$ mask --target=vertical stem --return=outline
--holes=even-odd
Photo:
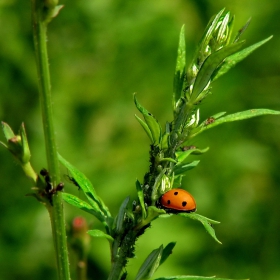
[[[44,20],[43,13],[46,8],[42,0],[32,0],[32,19],[35,51],[37,66],[39,90],[40,99],[45,140],[48,168],[53,186],[57,185],[60,179],[59,168],[56,143],[55,138],[52,107],[50,79],[48,59],[47,48],[47,34],[46,36],[47,28],[47,22]],[[52,198],[52,205],[48,206],[52,228],[53,237],[58,271],[58,278],[61,280],[65,280],[70,279],[69,265],[66,235],[64,216],[64,211],[61,194],[58,191]]]

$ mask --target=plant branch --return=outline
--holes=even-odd
[[[45,15],[47,9],[49,9],[43,1],[37,0],[32,0],[32,18],[34,41],[37,66],[39,91],[45,140],[48,169],[50,174],[52,185],[55,186],[59,183],[59,166],[57,154],[57,150],[55,138],[52,107],[50,77],[46,41],[47,43],[47,21]],[[49,212],[51,221],[56,257],[59,279],[70,279],[68,255],[63,207],[61,193],[56,191],[52,198],[52,204],[46,206]]]

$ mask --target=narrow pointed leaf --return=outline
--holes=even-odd
[[[239,41],[240,38],[243,33],[245,32],[249,25],[251,21],[251,18],[249,18],[247,22],[245,24],[238,32],[233,42],[235,42]]]
[[[192,154],[197,155],[203,154],[204,153],[208,151],[209,149],[209,147],[208,147],[204,149],[196,149],[198,148],[191,149],[184,151],[180,151],[176,152],[176,158],[178,162],[178,163],[182,163],[186,160],[188,156]]]
[[[196,220],[202,223],[202,224],[206,230],[214,240],[221,244],[221,243],[217,238],[213,226],[212,228],[212,224],[219,224],[219,222],[205,217],[195,213],[180,213],[177,215],[185,217],[195,220]]]
[[[183,164],[185,163],[175,165],[174,169],[173,170],[176,176],[177,175],[184,173],[189,170],[192,169],[197,166],[200,161],[194,161],[192,162],[187,164]]]
[[[219,112],[221,113],[214,114],[212,117],[216,119],[220,118],[221,117],[227,113],[225,112]]]
[[[221,76],[227,72],[239,62],[243,60],[245,58],[255,50],[270,40],[274,36],[271,36],[267,38],[238,52],[227,57],[224,61],[220,67],[216,72],[215,77],[214,75],[213,81],[217,79]]]
[[[96,192],[91,183],[85,175],[74,167],[74,166],[67,161],[60,155],[58,155],[59,159],[59,160],[69,171],[71,175],[75,180],[79,186],[83,191],[86,195],[92,198],[97,196]]]
[[[227,46],[213,53],[209,56],[207,58],[204,62],[199,72],[195,81],[192,93],[193,99],[194,100],[204,89],[211,79],[212,76],[215,71],[223,61],[225,58],[231,55],[236,52],[241,48],[244,43],[244,41]]]
[[[280,111],[278,111],[267,109],[250,109],[252,110],[248,110],[228,115],[220,118],[216,120],[212,123],[208,125],[203,127],[199,127],[198,129],[194,129],[191,133],[191,137],[193,137],[204,131],[208,129],[227,122],[230,122],[242,120],[263,115],[279,115]]]
[[[1,124],[2,122],[2,129],[4,134],[7,141],[15,136],[14,132],[13,131],[10,126],[6,123],[2,121]]]
[[[24,163],[28,163],[30,161],[31,155],[29,147],[26,133],[25,128],[23,123],[22,123],[20,128],[19,133],[21,137],[22,151],[21,162]]]
[[[164,150],[168,149],[169,145],[169,137],[170,133],[165,133],[162,137],[161,145],[161,149]]]
[[[200,44],[197,50],[205,49],[209,42],[212,38],[212,34],[215,29],[216,29],[217,25],[220,20],[221,17],[225,10],[226,9],[222,9],[219,13],[211,18],[205,29],[203,36],[202,35],[203,40]],[[194,56],[197,57],[197,56],[198,55]]]
[[[109,235],[104,233],[103,231],[99,230],[90,230],[86,232],[88,233],[88,234],[94,237],[103,238],[105,238],[109,240],[110,241],[114,241],[114,238],[113,237]]]
[[[186,66],[186,59],[185,32],[185,26],[183,25],[181,29],[179,40],[179,43],[177,55],[177,59],[174,77],[173,86],[173,106],[175,110],[175,105],[179,99],[180,99],[183,86],[184,79]]]
[[[98,205],[91,205],[75,196],[67,193],[63,193],[62,191],[62,197],[64,201],[78,208],[95,216],[98,220],[103,221],[104,219],[103,214]]]
[[[151,132],[147,124],[140,118],[136,115],[135,116],[136,118],[147,134],[151,141],[152,143],[153,141],[153,137]]]
[[[183,280],[210,280],[208,279],[217,280],[250,280],[248,279],[233,279],[221,278],[217,278],[214,276],[209,277],[199,276],[190,276],[181,275],[177,276],[161,277],[154,280],[174,280],[178,279]]]
[[[60,155],[58,155],[59,161],[67,168],[77,184],[83,191],[91,204],[94,206],[97,204],[102,211],[103,211],[106,216],[111,217],[110,211],[109,210],[102,200],[98,196],[96,192],[88,178]]]
[[[142,211],[142,218],[145,219],[147,215],[146,212],[144,200],[144,196],[142,188],[140,183],[137,179],[136,184],[137,193],[138,197]]]
[[[175,248],[176,242],[171,242],[166,246],[164,247],[162,255],[160,262],[160,265],[164,263],[166,259],[171,255],[169,254],[173,254],[172,253],[174,246]]]
[[[130,197],[126,197],[124,201],[122,203],[120,207],[119,212],[116,219],[116,232],[120,233],[123,229],[123,223],[125,215],[127,205],[130,199]]]
[[[218,22],[220,23],[219,27],[219,31],[217,37],[217,42],[219,42],[223,40],[224,34],[226,30],[228,27],[229,22],[230,18],[230,12],[226,12],[226,13],[223,17],[222,21]]]
[[[137,108],[142,114],[144,118],[147,125],[148,126],[152,136],[152,140],[153,144],[159,144],[161,141],[161,127],[158,122],[151,113],[144,108],[137,100],[135,94],[134,96],[134,101]]]
[[[151,278],[152,276],[159,266],[163,250],[163,246],[162,245],[157,249],[153,250],[150,254],[146,259],[140,268],[136,276],[135,280],[142,280]]]
[[[176,165],[177,161],[172,158],[162,158],[158,161],[161,162],[166,162],[166,161],[175,163]]]

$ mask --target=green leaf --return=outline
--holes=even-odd
[[[116,220],[116,232],[120,233],[123,229],[123,223],[124,219],[127,206],[128,203],[130,199],[129,195],[128,197],[125,198],[125,199],[122,203],[119,210]]]
[[[180,174],[182,175],[178,175],[174,176],[173,188],[179,188],[182,184],[182,180],[184,175]]]
[[[186,164],[183,163],[175,165],[173,169],[173,173],[174,171],[175,175],[178,175],[184,173],[189,170],[192,169],[197,166],[200,161],[193,161],[193,162]]]
[[[21,139],[22,150],[22,154],[20,159],[22,163],[28,163],[30,161],[31,155],[28,142],[26,133],[24,125],[24,123],[22,123],[20,127],[19,132]]]
[[[217,25],[220,20],[221,17],[225,10],[226,9],[222,9],[217,15],[212,17],[206,27],[204,33],[202,37],[203,39],[200,44],[197,50],[198,51],[202,50],[201,49],[205,50],[207,47],[207,46],[212,38],[214,30],[216,29]],[[199,55],[197,54],[194,56],[196,57]]]
[[[99,198],[96,192],[88,178],[81,172],[78,170],[61,156],[61,155],[58,154],[59,161],[68,169],[71,175],[80,188],[82,189],[86,196],[92,206],[96,208],[96,204],[97,204],[107,217],[111,217],[110,211],[104,203],[101,198]]]
[[[135,280],[142,280],[151,278],[159,266],[163,250],[163,245],[162,245],[157,249],[153,250],[146,259],[140,268],[136,276]]]
[[[195,148],[193,149],[189,149],[185,151],[178,151],[174,154],[176,154],[176,158],[178,162],[178,163],[182,163],[186,160],[188,156],[192,154],[197,155],[203,154],[204,153],[208,151],[209,149],[209,147],[208,147],[204,149],[199,149]]]
[[[236,36],[233,41],[234,42],[240,41],[239,40],[241,36],[246,30],[248,27],[251,21],[251,18],[249,18],[247,22],[245,24],[238,32]]]
[[[147,134],[151,141],[152,143],[153,141],[153,137],[151,132],[147,124],[145,123],[147,122],[145,122],[135,114],[135,116],[138,121],[143,128]]]
[[[145,219],[147,215],[145,207],[144,198],[144,196],[142,188],[140,183],[137,179],[136,181],[136,185],[137,193],[141,207],[142,213],[142,219]]]
[[[176,108],[176,104],[179,99],[180,99],[183,86],[184,79],[186,66],[186,56],[185,35],[185,26],[183,25],[181,29],[179,40],[178,50],[177,55],[177,59],[174,77],[173,86],[173,105],[174,111]]]
[[[2,129],[4,134],[7,141],[15,136],[14,132],[13,131],[10,126],[6,123],[2,121],[1,124],[2,122]]]
[[[73,195],[66,193],[62,192],[62,197],[64,201],[84,211],[93,215],[99,220],[103,222],[104,219],[102,211],[100,209],[96,203],[95,207],[94,205],[90,205],[84,201],[77,197]]]
[[[214,81],[227,72],[239,62],[243,60],[245,58],[255,50],[270,40],[274,36],[271,36],[267,38],[236,53],[231,55],[226,58],[225,59],[222,64],[216,72],[213,78],[213,82]]]
[[[161,149],[163,150],[167,150],[169,146],[169,137],[170,133],[168,132],[167,134],[167,132],[163,134],[161,144]]]
[[[207,280],[211,279],[216,280],[233,280],[233,279],[221,278],[217,278],[214,276],[210,277],[198,276],[191,276],[179,275],[181,276],[177,276],[161,277],[154,280],[174,280],[178,279],[183,280]],[[240,280],[250,280],[248,279],[239,279]],[[239,280],[237,279],[235,279],[235,280]]]
[[[175,163],[176,165],[177,161],[172,158],[162,158],[158,161],[161,162],[166,162],[166,161]]]
[[[149,129],[152,137],[152,143],[156,145],[158,145],[161,141],[161,127],[158,122],[151,113],[144,108],[137,100],[136,97],[135,93],[134,96],[134,101],[137,108],[142,114]],[[143,127],[144,129],[146,128],[144,127]],[[149,137],[149,134],[148,135]]]
[[[199,127],[197,129],[193,129],[191,132],[190,138],[191,138],[197,135],[207,129],[214,127],[223,123],[237,121],[246,119],[263,115],[279,115],[280,111],[278,111],[267,109],[250,109],[252,110],[248,110],[228,115],[220,118],[207,126]]]
[[[176,244],[176,242],[170,242],[163,250],[162,256],[160,261],[160,265],[164,263],[166,259],[170,256],[171,253],[172,255],[172,251]]]
[[[216,36],[217,45],[221,45],[221,42],[224,41],[223,37],[225,36],[225,32],[228,27],[230,20],[230,12],[226,12],[223,16],[219,22],[219,29],[218,29],[219,31],[217,35],[216,34],[217,38]]]
[[[104,233],[103,231],[99,230],[95,229],[97,230],[91,230],[87,231],[88,234],[94,237],[103,238],[105,238],[109,240],[110,241],[114,241],[114,238],[113,237],[109,235]]]
[[[225,112],[220,112],[218,113],[213,115],[212,117],[216,119],[220,118],[221,117],[227,113]]]
[[[152,221],[161,216],[161,215],[166,213],[165,210],[157,208],[158,207],[153,206],[149,206],[147,210],[147,215],[146,219],[142,219],[139,224],[135,227],[135,230],[141,229],[143,227],[151,223]]]
[[[219,222],[205,217],[195,213],[180,213],[177,215],[185,217],[195,220],[196,220],[202,223],[206,230],[214,240],[221,244],[221,243],[217,238],[215,234],[215,232],[212,226],[212,224],[219,224]]]
[[[194,102],[198,95],[202,92],[209,82],[210,81],[213,74],[217,68],[223,61],[225,58],[231,55],[236,52],[241,48],[244,43],[244,41],[241,42],[226,46],[208,56],[206,60],[204,62],[197,76],[193,87],[192,95],[192,99]]]

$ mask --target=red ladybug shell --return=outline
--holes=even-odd
[[[188,192],[183,189],[176,188],[169,191],[164,194],[160,197],[159,202],[160,207],[165,209],[169,212],[177,213],[180,212],[192,212],[196,211],[196,203],[192,195]]]

